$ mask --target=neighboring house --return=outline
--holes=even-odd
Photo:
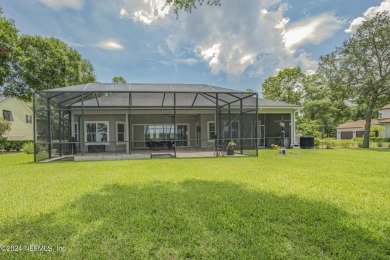
[[[37,129],[35,140],[38,146],[48,146],[50,151],[47,155],[38,154],[36,161],[52,158],[55,154],[76,156],[94,153],[105,154],[131,154],[136,158],[145,158],[140,155],[148,153],[149,158],[154,151],[164,152],[175,157],[180,157],[187,153],[193,153],[185,157],[212,151],[210,156],[218,156],[219,146],[224,146],[229,139],[237,143],[236,150],[241,154],[255,155],[259,147],[269,147],[273,144],[281,144],[282,129],[284,132],[284,147],[295,143],[295,115],[300,106],[257,98],[257,93],[244,92],[218,87],[200,84],[119,84],[91,83],[87,84],[47,90],[38,92],[35,98]],[[55,152],[51,151],[55,146]]]
[[[359,121],[347,122],[342,124],[337,127],[337,140],[346,139],[351,139],[357,137],[363,137],[364,133],[365,120],[357,120]],[[379,119],[372,119],[371,125],[382,125],[385,131],[377,133],[379,137],[383,137],[390,138],[390,103],[379,110],[378,111],[379,115]]]
[[[390,138],[390,104],[388,104],[378,111],[379,112],[379,116],[378,120],[379,124],[383,125],[385,129],[384,128],[384,132],[379,133],[379,136],[384,137]]]
[[[353,121],[344,123],[336,127],[337,131],[337,140],[345,140],[352,139],[356,137],[363,137],[364,133],[365,120],[360,120],[356,121]],[[378,125],[378,120],[376,119],[372,119],[371,123],[372,127],[374,125]]]
[[[8,140],[33,140],[33,119],[32,121],[33,113],[32,111],[24,101],[19,100],[15,98],[11,98],[0,96],[0,111],[1,115],[5,120],[10,121],[11,125],[11,130],[4,135]]]

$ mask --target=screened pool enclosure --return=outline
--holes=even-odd
[[[257,93],[239,91],[206,85],[174,84],[114,84],[90,83],[85,84],[41,91],[34,95],[34,126],[35,161],[60,160],[93,160],[155,158],[216,157],[225,156],[228,144],[233,144],[234,156],[256,155],[260,142],[258,122],[259,118],[258,97]]]

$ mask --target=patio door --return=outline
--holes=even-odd
[[[265,146],[265,126],[263,125],[258,125],[257,128],[257,141],[258,147],[264,148]]]

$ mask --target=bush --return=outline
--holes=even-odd
[[[319,147],[320,146],[320,142],[321,142],[320,138],[315,137],[314,140],[314,145],[315,147]]]
[[[24,143],[23,147],[23,151],[28,154],[33,154],[34,152],[34,143],[32,142],[27,142],[25,143]]]
[[[335,147],[335,140],[331,138],[325,138],[324,141],[324,143],[326,147],[326,149],[331,149]]]
[[[347,148],[351,146],[352,146],[352,141],[350,140],[342,140],[344,141],[340,142],[340,145],[345,148]]]
[[[377,147],[383,147],[384,141],[385,141],[384,138],[377,138]]]
[[[26,142],[32,142],[30,141],[12,140],[7,140],[6,138],[2,137],[0,137],[0,150],[11,151],[20,151],[23,147]]]

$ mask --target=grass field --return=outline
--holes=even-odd
[[[129,161],[32,163],[32,156],[21,154],[0,154],[0,259],[29,258],[104,259],[122,258],[127,259],[160,258],[167,259],[200,258],[261,259],[277,258],[338,259],[390,259],[390,150],[335,149],[331,150],[295,150],[293,155],[281,156],[270,150],[261,150],[258,158],[163,159]],[[17,252],[7,250],[22,250]]]

